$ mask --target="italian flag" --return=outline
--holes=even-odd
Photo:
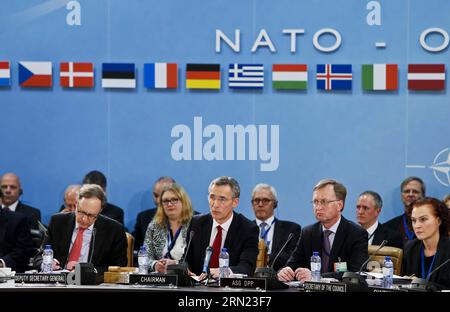
[[[371,91],[374,90],[398,90],[398,64],[362,64],[362,84],[363,90]]]
[[[303,90],[307,89],[307,64],[273,64],[272,69],[272,74],[273,88],[280,90]]]

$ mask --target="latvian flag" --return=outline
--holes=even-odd
[[[7,61],[0,61],[0,87],[7,87],[11,85],[10,67],[10,63]]]
[[[262,89],[264,86],[264,66],[261,64],[229,64],[229,87],[237,89],[250,88],[255,89]]]
[[[93,63],[67,62],[61,62],[60,65],[60,83],[61,87],[68,88],[93,88],[94,84],[94,74]]]
[[[445,90],[445,64],[408,64],[408,90]]]
[[[362,64],[362,86],[363,90],[369,91],[388,90],[398,90],[398,64]]]
[[[21,87],[52,87],[52,62],[19,62],[19,83]]]
[[[168,88],[170,89],[174,89],[178,88],[178,68],[177,64],[173,63],[145,63],[144,66],[144,87],[152,89],[164,89]]]
[[[220,79],[220,64],[186,64],[186,88],[191,89],[220,89],[221,80]]]
[[[307,90],[307,64],[273,64],[272,69],[272,78],[273,88],[280,90]]]
[[[135,63],[102,63],[102,88],[136,88],[135,67]]]
[[[352,64],[317,64],[317,77],[317,89],[322,90],[352,90]]]

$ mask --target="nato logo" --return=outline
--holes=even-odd
[[[428,168],[433,170],[434,176],[439,183],[447,187],[450,187],[450,148],[445,148],[438,153],[435,157],[433,162],[430,166],[422,165],[406,165],[407,168]]]

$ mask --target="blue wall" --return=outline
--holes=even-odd
[[[427,52],[419,43],[420,34],[427,28],[438,27],[450,32],[450,2],[445,0],[377,1],[381,6],[381,25],[369,26],[366,21],[368,1],[354,0],[289,1],[285,0],[150,1],[80,1],[81,25],[68,26],[65,18],[74,11],[66,8],[67,1],[22,1],[4,0],[0,12],[0,60],[11,61],[12,87],[0,89],[0,174],[13,171],[21,177],[24,193],[22,200],[42,210],[44,222],[59,208],[66,185],[80,182],[85,173],[94,169],[103,171],[109,180],[108,195],[110,201],[124,208],[127,228],[133,228],[136,213],[152,206],[151,185],[159,175],[172,175],[187,189],[197,210],[207,212],[207,187],[211,179],[220,175],[234,176],[241,184],[242,194],[239,210],[251,218],[250,193],[255,183],[264,182],[274,185],[279,193],[278,218],[293,220],[303,225],[315,222],[310,202],[312,188],[319,179],[332,177],[344,182],[349,192],[345,216],[354,221],[354,205],[358,194],[367,189],[378,191],[385,201],[381,221],[402,213],[398,184],[408,175],[422,176],[427,185],[429,195],[440,197],[449,192],[448,175],[429,168],[433,163],[446,160],[449,152],[450,107],[447,92],[412,92],[407,89],[407,64],[412,63],[443,63],[449,65],[448,49],[438,53]],[[185,124],[194,133],[194,117],[202,117],[203,127],[214,124],[225,130],[226,125],[279,125],[279,165],[275,171],[261,171],[262,160],[173,160],[170,149],[177,139],[170,136],[175,125]],[[361,63],[396,63],[399,67],[399,91],[385,93],[363,92],[361,86]],[[320,92],[315,85],[315,66],[319,63],[348,63],[353,65],[353,90],[346,92]],[[308,90],[301,92],[280,92],[271,88],[271,66],[275,63],[308,63]],[[265,65],[265,88],[261,91],[233,91],[227,87],[227,69],[229,63],[261,63]],[[185,88],[185,63],[221,63],[222,87],[220,91],[190,91]],[[87,61],[95,64],[95,88],[88,90],[66,90],[59,87],[59,63],[63,61]],[[179,63],[179,89],[170,91],[152,91],[143,87],[143,64],[157,61]],[[137,68],[137,89],[104,90],[101,86],[101,66],[102,62],[134,62]],[[18,87],[18,61],[53,61],[53,89],[29,89]],[[342,36],[342,45],[332,53],[319,52],[313,45],[313,34],[323,28],[335,28]],[[241,48],[239,54],[224,43],[219,54],[215,49],[216,28],[233,38],[235,29],[241,30]],[[261,29],[266,29],[277,50],[271,53],[268,48],[251,49]],[[297,38],[297,53],[290,53],[290,37],[282,34],[282,29],[301,28],[306,32]],[[442,36],[430,35],[427,42],[436,47],[442,43]],[[333,45],[334,39],[324,35],[320,42],[325,46]],[[374,48],[377,41],[386,41],[386,49]]]

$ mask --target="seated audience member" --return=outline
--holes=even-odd
[[[259,238],[263,240],[267,246],[268,258],[268,264],[270,267],[273,263],[273,268],[277,271],[286,264],[297,243],[302,228],[296,223],[288,221],[279,220],[274,216],[274,212],[278,205],[277,192],[273,186],[266,184],[257,184],[253,189],[251,202],[256,219],[255,221],[260,230]],[[273,261],[292,232],[293,236],[284,250],[277,259],[274,265]]]
[[[430,275],[430,273],[445,261],[450,258],[450,240],[447,234],[449,230],[449,216],[448,209],[443,202],[434,198],[426,197],[413,202],[410,207],[410,212],[413,229],[417,238],[411,241],[405,246],[404,255],[403,273],[409,276],[413,274],[417,277],[425,279],[429,279],[430,282],[438,284],[440,288],[450,288],[450,265],[445,265],[437,271]]]
[[[399,215],[384,223],[384,226],[394,232],[401,233],[404,247],[408,241],[412,241],[415,237],[414,232],[412,228],[410,217],[407,213],[409,205],[413,202],[419,199],[424,197],[426,193],[426,188],[423,180],[418,177],[411,176],[403,180],[400,187],[401,193],[401,198],[403,205],[403,214]]]
[[[450,209],[450,194],[449,194],[445,196],[443,200],[444,204]]]
[[[61,207],[59,212],[74,212],[76,207],[76,202],[79,189],[80,191],[81,185],[73,184],[75,185],[69,185],[66,189],[64,193],[64,203]]]
[[[135,250],[139,250],[142,245],[143,245],[146,232],[149,224],[152,220],[157,210],[159,203],[159,199],[161,195],[162,190],[166,187],[176,182],[172,177],[162,176],[153,184],[152,192],[153,200],[155,204],[155,208],[148,209],[141,212],[137,215],[134,232],[132,233],[135,239],[134,248]]]
[[[91,184],[85,184],[80,189],[77,200],[77,206],[75,212],[54,214],[51,218],[48,229],[48,237],[44,244],[49,244],[53,247],[55,261],[54,266],[55,269],[66,268],[71,271],[77,262],[91,262],[100,273],[106,271],[108,266],[127,266],[127,242],[125,232],[123,226],[116,221],[101,215],[102,208],[106,206],[106,197],[101,187]]]
[[[159,199],[156,215],[149,225],[146,234],[144,244],[147,248],[150,261],[150,267],[155,271],[162,273],[166,272],[167,265],[178,263],[185,251],[187,239],[188,227],[193,215],[192,205],[189,197],[185,190],[179,185],[173,183],[164,188]]]
[[[26,270],[30,258],[33,254],[34,251],[30,231],[30,223],[26,216],[21,213],[15,213],[5,209],[0,209],[0,268],[4,267],[8,267],[17,272],[22,272]]]
[[[390,246],[399,248],[403,248],[403,242],[400,233],[392,231],[379,222],[378,217],[381,212],[383,204],[381,196],[377,193],[373,191],[365,191],[359,195],[356,207],[356,213],[357,221],[368,233],[368,245],[382,245],[383,240],[387,240],[387,246]]]
[[[318,222],[303,228],[301,236],[294,251],[286,264],[287,265],[278,272],[278,279],[282,281],[291,281],[295,279],[301,281],[306,281],[311,280],[310,259],[314,251],[320,252],[321,262],[322,273],[333,272],[335,263],[340,262],[345,262],[348,271],[357,272],[368,256],[368,237],[367,232],[358,225],[346,219],[341,215],[344,208],[347,191],[344,185],[332,179],[326,179],[318,182],[313,191],[312,203],[315,216]]]
[[[106,194],[107,181],[105,175],[99,171],[95,170],[88,173],[83,179],[83,184],[95,184],[100,186]],[[101,214],[117,221],[123,225],[124,223],[124,213],[123,209],[110,203],[106,203],[106,205],[102,210]]]
[[[18,176],[13,173],[7,173],[2,176],[0,183],[0,187],[3,193],[2,204],[3,209],[7,208],[13,212],[19,212],[25,215],[30,220],[32,229],[39,230],[38,221],[41,221],[41,213],[39,209],[23,204],[19,199],[23,192],[20,181]]]
[[[229,265],[232,273],[239,273],[251,276],[255,270],[258,251],[258,236],[259,230],[255,223],[249,220],[241,214],[232,211],[238,207],[240,194],[240,187],[237,181],[231,177],[220,177],[213,180],[208,187],[209,193],[208,197],[210,213],[196,216],[193,217],[191,223],[188,233],[192,230],[195,232],[186,257],[190,272],[201,277],[205,277],[203,270],[203,264],[207,247],[211,246],[213,250],[209,267],[211,275],[214,279],[219,276],[219,254],[223,247],[227,248],[229,255]]]

